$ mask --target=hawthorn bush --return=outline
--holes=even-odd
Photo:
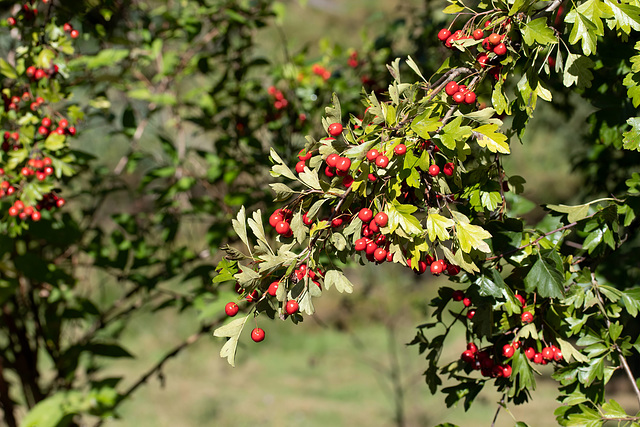
[[[161,376],[165,362],[225,321],[217,289],[211,285],[218,247],[238,240],[227,225],[236,206],[273,208],[271,193],[260,185],[269,177],[268,156],[272,146],[290,162],[304,146],[304,134],[320,130],[316,123],[334,85],[344,89],[349,110],[357,111],[361,82],[374,89],[372,77],[382,89],[386,57],[338,46],[320,59],[297,52],[288,62],[276,63],[260,55],[256,40],[263,28],[274,25],[274,5],[269,1],[112,2],[41,1],[3,2],[0,70],[4,108],[0,110],[2,145],[0,160],[0,403],[4,426],[40,426],[84,425],[118,416],[118,407],[153,376]],[[135,357],[122,343],[124,332],[150,311],[157,318],[166,310],[197,312],[193,332],[133,379],[105,374],[114,359]]]
[[[336,94],[321,121],[323,132],[311,134],[296,163],[283,159],[275,148],[271,150],[271,175],[287,181],[269,184],[281,206],[273,212],[241,208],[231,224],[245,247],[226,247],[227,256],[218,265],[213,283],[234,285],[241,301],[226,304],[226,315],[237,318],[216,329],[213,335],[227,338],[219,354],[234,366],[237,345],[246,326],[254,342],[269,341],[269,328],[263,317],[300,322],[315,311],[313,300],[332,288],[350,293],[354,288],[341,269],[352,263],[399,263],[419,274],[447,275],[452,285],[439,288],[430,318],[420,326],[412,343],[426,358],[425,380],[432,392],[441,391],[448,407],[462,401],[466,410],[485,385],[503,393],[502,406],[528,402],[541,365],[552,365],[559,395],[555,414],[560,425],[640,424],[640,415],[607,398],[604,388],[616,373],[626,377],[640,405],[636,364],[640,343],[635,319],[640,308],[638,245],[640,119],[635,117],[640,100],[637,32],[640,28],[640,8],[630,1],[588,0],[577,3],[502,1],[469,5],[453,0],[443,11],[455,17],[429,41],[451,51],[434,73],[426,73],[412,57],[392,61],[387,67],[393,79],[384,93],[363,90],[362,111],[346,113]],[[502,167],[514,141],[522,138],[539,103],[543,100],[570,114],[577,103],[588,101],[597,110],[589,116],[587,136],[575,167],[587,176],[579,205],[546,204],[547,219],[534,226],[511,213],[521,199],[526,180]],[[464,329],[468,343],[457,360],[441,360],[442,351],[453,328]]]

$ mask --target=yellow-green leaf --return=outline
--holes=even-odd
[[[486,124],[488,125],[483,125],[473,130],[473,134],[480,146],[486,148],[495,153],[497,152],[505,154],[509,154],[510,152],[509,146],[507,142],[507,136],[501,133],[497,132],[498,128],[497,124]]]

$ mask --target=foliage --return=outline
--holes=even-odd
[[[590,0],[574,4],[496,1],[471,7],[453,0],[444,12],[457,15],[450,27],[437,35],[452,54],[433,75],[423,72],[410,55],[405,62],[415,76],[407,81],[398,58],[387,66],[393,78],[386,93],[363,91],[364,112],[347,114],[336,95],[324,113],[322,137],[307,136],[305,151],[294,171],[273,149],[271,174],[289,182],[272,184],[277,200],[285,204],[268,216],[258,209],[249,214],[243,205],[232,224],[245,249],[227,248],[227,258],[219,263],[214,283],[233,282],[248,302],[245,316],[215,330],[214,335],[229,338],[220,353],[233,365],[238,341],[248,318],[264,316],[297,322],[314,313],[314,300],[333,287],[340,292],[352,292],[353,286],[341,270],[347,263],[396,262],[421,273],[446,274],[455,287],[442,286],[433,302],[432,319],[420,326],[413,342],[426,357],[425,379],[433,392],[442,391],[449,406],[462,402],[467,410],[484,386],[492,386],[504,394],[503,402],[525,403],[536,385],[537,365],[552,364],[560,395],[556,415],[560,425],[602,425],[608,421],[637,426],[640,416],[627,413],[616,401],[606,399],[605,387],[617,370],[627,376],[640,403],[640,392],[626,358],[638,356],[638,331],[633,325],[640,303],[635,280],[613,280],[607,264],[621,253],[634,254],[638,244],[638,163],[629,162],[622,170],[623,175],[603,184],[614,193],[595,200],[601,191],[593,185],[585,186],[584,205],[546,205],[550,218],[534,228],[510,214],[512,202],[525,186],[523,177],[508,175],[501,164],[515,138],[521,139],[540,101],[553,103],[574,93],[598,107],[607,96],[617,101],[614,112],[603,107],[591,116],[590,147],[594,141],[602,145],[593,152],[618,151],[621,157],[636,159],[637,53],[628,51],[640,25],[640,8],[633,3]],[[469,343],[459,360],[441,361],[441,352],[453,327],[464,328]],[[581,160],[595,185],[602,177],[589,164],[594,158]],[[611,83],[610,69],[625,77]],[[628,278],[636,268],[628,257]],[[278,235],[265,229],[266,220]],[[454,384],[443,388],[443,377]]]

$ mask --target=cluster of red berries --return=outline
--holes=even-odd
[[[348,188],[353,182],[353,178],[349,174],[349,170],[351,166],[351,160],[346,157],[342,157],[332,152],[325,160],[327,166],[325,168],[325,175],[330,178],[336,175],[342,177],[343,177],[343,185]]]
[[[511,376],[512,368],[510,365],[502,363],[496,363],[496,360],[493,356],[491,350],[493,347],[479,351],[477,347],[474,343],[471,342],[467,344],[467,349],[462,353],[461,358],[464,362],[468,363],[475,370],[480,370],[481,374],[486,377],[499,378],[507,378]]]
[[[270,95],[275,99],[274,102],[274,107],[278,110],[280,110],[287,107],[288,106],[288,102],[286,98],[284,97],[283,93],[274,86],[270,86],[267,91],[269,95]]]
[[[55,192],[51,192],[45,194],[42,199],[38,202],[36,206],[38,210],[42,211],[43,210],[50,210],[55,207],[62,208],[66,203],[66,199],[59,197]]]
[[[323,66],[319,64],[314,64],[311,69],[313,74],[317,75],[323,78],[324,81],[328,80],[331,76],[331,72]]]
[[[472,91],[468,89],[466,85],[460,85],[454,81],[450,81],[445,87],[445,93],[452,97],[453,101],[458,104],[474,104],[476,101],[476,94]]]
[[[10,110],[18,111],[21,106],[25,106],[29,105],[30,109],[34,111],[42,104],[44,103],[44,99],[41,97],[37,97],[35,101],[31,102],[32,96],[28,91],[24,91],[21,96],[13,95],[9,96],[2,92],[2,97],[4,105],[5,112],[8,112]]]
[[[347,61],[348,66],[352,68],[354,68],[358,67],[359,63],[358,59],[358,55],[356,51],[355,51],[351,53]]]
[[[12,186],[10,182],[5,180],[0,183],[0,198],[4,197],[5,196],[10,196],[14,194],[16,190],[16,188]],[[0,175],[4,175],[4,171],[1,167],[0,170]]]
[[[305,153],[304,149],[303,149],[299,152],[298,157],[299,161],[297,163],[295,167],[296,173],[300,173],[304,172],[304,168],[307,164],[305,163],[312,157],[313,153],[311,152]]]
[[[269,219],[269,224],[274,227],[277,233],[286,237],[292,237],[292,231],[290,226],[290,222],[292,218],[292,211],[289,209],[278,209],[272,213]]]
[[[49,78],[53,77],[58,74],[59,70],[59,66],[53,64],[47,69],[38,68],[32,65],[26,68],[25,75],[31,80],[36,81],[40,80],[44,78]]]
[[[425,260],[419,260],[416,266],[412,266],[411,259],[407,259],[407,264],[415,273],[420,275],[426,272],[428,266],[430,272],[434,275],[438,275],[442,273],[445,273],[451,276],[457,275],[460,271],[460,267],[456,265],[447,263],[445,259],[436,259],[430,255],[426,255]]]
[[[362,231],[363,236],[355,241],[354,245],[355,251],[364,251],[367,259],[371,262],[382,263],[386,261],[393,262],[393,254],[389,252],[388,243],[385,236],[379,232],[381,227],[385,227],[388,222],[388,215],[383,212],[379,212],[374,216],[373,211],[368,208],[362,208],[358,214],[358,218],[363,222]]]
[[[72,25],[68,23],[65,23],[63,26],[63,30],[69,34],[71,38],[75,39],[79,37],[79,31],[75,29],[73,29]]]
[[[39,181],[43,181],[48,176],[52,175],[54,171],[52,165],[52,161],[50,157],[45,157],[42,159],[37,159],[33,158],[28,161],[28,166],[23,167],[21,170],[21,175],[25,177],[29,177],[35,175]]]
[[[76,129],[72,126],[70,127],[67,119],[63,118],[59,120],[55,129],[51,129],[53,124],[52,120],[48,117],[44,117],[41,122],[41,125],[38,129],[38,133],[45,136],[49,135],[52,132],[56,133],[59,135],[69,135],[74,136],[76,133]]]
[[[16,200],[13,205],[9,208],[8,212],[10,216],[14,217],[18,216],[21,220],[30,219],[37,222],[41,219],[41,214],[39,210],[31,206],[24,206],[24,203],[20,200]]]
[[[4,152],[7,152],[11,150],[15,151],[20,149],[22,146],[20,142],[19,143],[20,136],[18,132],[13,132],[11,133],[7,131],[4,133],[3,142],[1,147]]]

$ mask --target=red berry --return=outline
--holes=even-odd
[[[61,119],[59,122],[59,127],[63,128],[67,128],[69,124],[67,119]],[[310,155],[309,157],[311,157]]]
[[[446,95],[453,96],[459,89],[459,85],[454,81],[450,81],[445,87],[445,92],[448,94]]]
[[[63,30],[66,32],[70,32],[73,28],[72,27],[69,23],[65,23],[63,26]]]
[[[471,342],[467,344],[467,349],[471,351],[475,354],[476,353],[478,349],[476,345],[472,342]]]
[[[76,128],[72,126],[67,129],[67,132],[70,134],[68,135],[74,136],[76,133]]]
[[[326,176],[330,178],[335,176],[334,172],[333,172],[331,167],[329,166],[327,166],[324,172]]]
[[[375,217],[374,219],[375,223],[381,227],[385,227],[387,225],[388,221],[388,216],[387,214],[383,212],[379,212]]]
[[[66,203],[65,199],[61,198],[56,201],[56,206],[59,208],[63,207]]]
[[[332,153],[326,158],[326,162],[328,166],[333,167],[335,167],[337,163],[340,158],[340,156],[334,153]]]
[[[368,151],[366,156],[368,161],[372,162],[376,160],[376,159],[380,154],[378,150],[376,149],[372,149]]]
[[[477,56],[477,60],[481,67],[482,68],[486,67],[488,60],[489,59],[487,54],[485,53],[481,53]]]
[[[497,45],[501,42],[502,38],[501,36],[495,33],[493,33],[488,36],[489,43],[490,43],[495,46],[496,45]]]
[[[336,168],[337,170],[345,172],[348,171],[351,165],[351,160],[348,158],[342,157],[337,161]]]
[[[464,98],[464,102],[467,104],[474,104],[476,100],[476,95],[474,92],[470,91],[469,91],[465,93]]]
[[[462,353],[461,358],[462,360],[468,363],[470,363],[474,362],[475,358],[474,354],[475,353],[470,350],[466,350]]]
[[[368,179],[370,182],[374,182],[378,179],[377,178],[374,174],[369,173],[368,175]]]
[[[444,42],[445,41],[451,36],[451,32],[447,29],[441,29],[438,34],[437,36],[439,40]]]
[[[525,298],[520,294],[516,294],[515,297],[520,303],[523,308],[526,304]]]
[[[364,237],[357,239],[354,244],[354,247],[356,251],[361,251],[366,249],[368,243],[366,238]]]
[[[464,306],[467,307],[471,306],[472,302],[471,302],[470,298],[466,297],[462,300]]]
[[[442,264],[439,262],[433,262],[432,264],[431,262],[430,269],[431,273],[435,275],[439,275],[443,270]]]
[[[429,175],[436,177],[440,172],[440,169],[438,165],[433,164],[433,165],[430,166],[428,170]]]
[[[556,361],[560,361],[564,358],[563,357],[561,350],[557,349],[556,350],[554,353],[554,360]]]
[[[448,176],[452,176],[454,173],[454,168],[455,170],[454,163],[450,162],[449,162],[444,165],[443,170],[442,170],[444,174]]]
[[[13,26],[16,25],[16,19],[13,17],[9,17],[8,19],[7,17],[7,22],[9,26]]]
[[[301,160],[296,164],[295,169],[297,173],[303,173],[306,165],[304,160]]]
[[[343,130],[343,126],[339,123],[333,123],[328,127],[328,131],[331,136],[337,136],[341,134]]]
[[[406,153],[407,149],[406,145],[405,145],[401,143],[394,147],[394,154],[398,156],[404,155]]]
[[[465,95],[464,93],[459,91],[453,94],[452,98],[455,103],[459,104],[463,103],[465,99]]]
[[[533,359],[534,363],[541,364],[543,361],[543,357],[541,353],[535,353],[533,357]]]
[[[75,30],[71,30],[70,33],[71,38],[75,39],[79,37],[79,31],[74,29]]]
[[[473,32],[473,37],[475,40],[479,40],[483,38],[484,38],[484,32],[482,29],[478,29]]]
[[[289,300],[286,305],[285,308],[285,312],[289,315],[291,315],[297,312],[299,308],[299,303],[295,300]]]
[[[554,352],[552,348],[550,347],[545,347],[544,349],[543,347],[542,353],[541,353],[544,359],[549,360],[553,360],[554,356]]]
[[[378,248],[378,247],[376,243],[372,241],[369,241],[366,246],[365,251],[366,254],[369,255],[373,255]]]
[[[234,302],[230,302],[226,304],[225,308],[225,312],[227,316],[231,317],[235,316],[238,312],[239,310],[239,306]]]
[[[505,366],[501,366],[502,372],[502,376],[505,378],[509,378],[512,373],[512,367],[509,365],[503,365]]]
[[[46,77],[46,73],[41,69],[36,69],[34,76],[35,79],[38,80],[42,79],[42,78]]]
[[[11,206],[8,211],[9,215],[12,216],[17,216],[19,214],[19,210],[14,206]]]
[[[354,180],[354,179],[352,176],[348,175],[344,177],[342,181],[343,186],[347,187],[347,188],[351,186],[353,184]]]
[[[493,51],[496,55],[500,56],[506,54],[507,50],[507,49],[504,43],[501,43],[494,47]]]
[[[331,225],[334,229],[335,228],[342,226],[343,222],[344,222],[342,218],[338,217],[336,218],[335,218],[331,221]]]
[[[476,310],[472,309],[473,310],[469,310],[467,314],[467,317],[470,321],[475,316],[476,312]]]
[[[359,212],[358,214],[358,218],[362,220],[365,224],[366,223],[370,222],[373,217],[373,213],[371,209],[366,208],[362,208]]]
[[[374,256],[375,260],[379,262],[383,262],[386,260],[387,254],[387,250],[379,247],[374,252]]]
[[[49,134],[49,130],[48,128],[44,126],[40,126],[38,129],[38,133],[42,134],[43,135],[47,135]]]
[[[279,282],[276,281],[271,283],[267,291],[268,294],[272,296],[276,296],[276,293],[279,286]]]
[[[528,311],[522,312],[521,319],[523,323],[529,323],[533,321],[533,314]]]
[[[385,168],[387,167],[389,162],[389,158],[388,157],[384,155],[381,155],[377,157],[375,161],[376,166],[381,168]]]
[[[35,76],[36,69],[35,66],[30,66],[26,69],[25,73],[27,76],[27,77],[31,78]]]
[[[281,221],[276,224],[275,228],[277,233],[281,235],[284,235],[288,233],[291,229],[289,223],[285,221]]]
[[[509,344],[505,344],[503,347],[502,352],[503,356],[507,358],[509,358],[513,356],[515,352],[515,349],[513,345]]]
[[[305,213],[302,219],[304,224],[308,226],[312,224],[313,224],[313,219],[311,219],[308,217],[308,213]]]
[[[252,331],[251,335],[251,339],[255,342],[259,342],[263,341],[265,337],[265,333],[263,329],[259,328],[254,328]]]
[[[269,219],[269,223],[272,227],[276,227],[276,225],[280,222],[284,220],[284,219],[279,208],[271,215]]]
[[[458,301],[462,301],[464,297],[464,292],[460,290],[455,290],[452,294],[452,300],[458,302]]]

